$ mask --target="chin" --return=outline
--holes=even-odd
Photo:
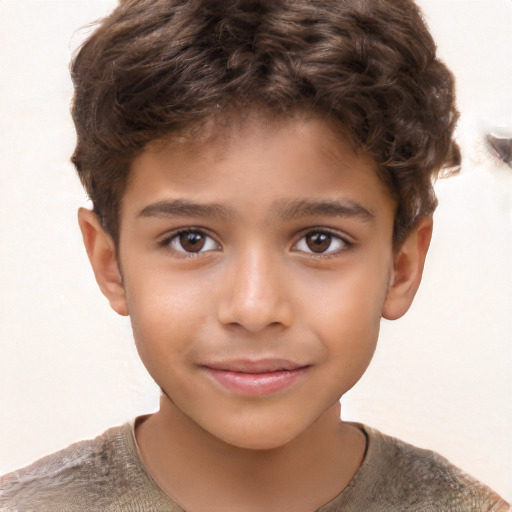
[[[241,422],[235,422],[231,424],[223,424],[214,429],[209,429],[210,434],[225,443],[237,448],[251,450],[275,450],[288,444],[298,437],[307,429],[307,425],[300,425],[281,422],[270,418],[263,422],[261,418],[248,418]]]
[[[239,449],[265,451],[274,450],[281,448],[291,442],[296,436],[292,435],[282,435],[282,433],[276,432],[256,431],[254,432],[244,432],[242,437],[239,432],[238,432],[231,436],[224,434],[220,439],[226,443]],[[274,430],[278,430],[278,427]]]

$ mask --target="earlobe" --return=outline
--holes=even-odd
[[[393,263],[393,269],[391,280],[382,311],[382,316],[387,319],[392,320],[397,319],[404,315],[411,305],[420,284],[423,272],[424,265],[432,234],[433,224],[432,216],[419,218],[415,225],[399,249],[395,252]]]
[[[115,244],[111,237],[103,228],[96,213],[90,210],[81,207],[78,212],[78,219],[85,247],[97,282],[102,292],[108,300],[112,308],[119,314],[125,316],[129,315],[125,292],[119,267],[116,252]]]

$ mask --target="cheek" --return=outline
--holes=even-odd
[[[369,324],[379,324],[383,306],[387,292],[390,271],[387,266],[380,264],[369,265],[359,261],[359,263],[339,272],[327,274],[320,279],[316,276],[315,285],[307,289],[308,305],[304,312],[311,311],[312,315],[318,319],[318,325],[329,324],[333,329],[337,324],[339,328],[363,328]]]
[[[186,273],[173,272],[163,266],[157,267],[143,271],[137,270],[125,276],[125,286],[127,301],[131,318],[147,329],[176,329],[184,322],[191,322],[193,315],[197,320],[201,317],[206,306],[204,288],[200,286]]]
[[[170,363],[178,354],[182,354],[189,349],[190,340],[194,337],[194,330],[203,325],[205,319],[204,306],[200,299],[200,295],[190,286],[180,287],[176,281],[172,284],[166,279],[153,279],[149,276],[143,276],[135,282],[127,279],[125,286],[127,300],[135,342],[141,358],[145,364],[152,361],[166,363]]]
[[[388,271],[381,265],[372,267],[361,265],[361,268],[352,268],[350,272],[327,279],[317,288],[322,292],[310,295],[310,308],[304,311],[304,317],[309,319],[309,323],[314,326],[318,339],[323,340],[325,355],[334,360],[349,373],[357,373],[366,368],[370,361],[376,346],[379,332],[383,305],[387,291]]]

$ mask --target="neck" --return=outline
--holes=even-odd
[[[163,490],[189,512],[212,511],[212,503],[216,504],[215,510],[252,512],[257,510],[308,511],[317,509],[335,497],[347,486],[359,467],[363,457],[366,443],[361,430],[340,421],[340,408],[338,403],[329,409],[308,429],[287,444],[269,450],[256,450],[238,447],[224,442],[203,429],[176,407],[170,399],[164,396],[159,411],[137,426],[136,435],[142,459],[148,471]]]

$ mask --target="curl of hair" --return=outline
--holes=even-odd
[[[72,160],[89,195],[108,230],[117,240],[122,197],[133,159],[151,142],[164,139],[175,133],[184,133],[206,120],[219,119],[236,109],[266,111],[271,116],[287,116],[303,110],[338,122],[355,150],[369,153],[396,200],[395,239],[400,242],[419,216],[431,214],[437,205],[431,182],[442,168],[456,168],[461,159],[452,135],[458,115],[455,105],[453,76],[436,55],[436,47],[417,6],[409,0],[123,0],[83,44],[71,65],[75,93],[72,111],[77,133],[77,144]]]

